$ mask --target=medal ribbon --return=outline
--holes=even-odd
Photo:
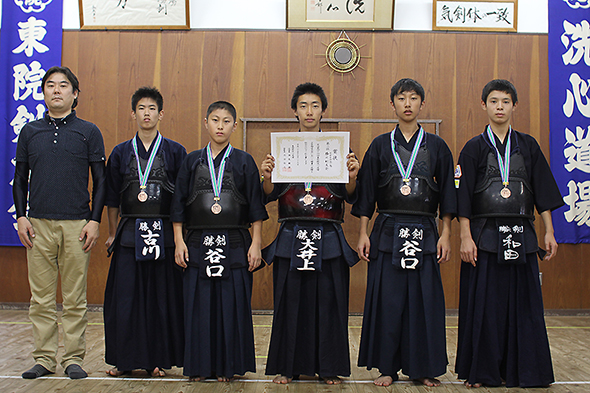
[[[138,167],[138,172],[140,185],[140,189],[145,189],[153,163],[159,149],[162,139],[161,133],[158,133],[155,144],[150,155],[144,172],[142,172],[138,151],[136,137],[132,138],[132,144],[136,159]]]
[[[498,162],[500,170],[502,182],[504,186],[508,186],[509,182],[510,157],[511,149],[511,139],[510,141],[511,133],[511,126],[509,127],[509,131],[507,135],[507,139],[505,153],[503,159],[498,149],[496,144],[494,135],[489,125],[488,125],[486,130],[489,138],[496,151],[497,155]]]
[[[312,188],[312,182],[304,182],[305,190],[305,191],[310,192]]]
[[[234,148],[229,143],[220,165],[219,170],[217,177],[216,178],[214,164],[211,150],[210,143],[207,146],[207,157],[210,175],[212,183],[215,200],[219,199],[225,168],[226,160],[229,155]]]
[[[398,168],[404,182],[408,182],[420,147],[422,141],[424,137],[424,131],[422,127],[420,127],[418,136],[412,151],[408,165],[406,169],[404,169],[402,161],[400,157],[395,148],[395,143],[394,138],[395,128],[391,133],[391,146],[392,152],[396,162]]]

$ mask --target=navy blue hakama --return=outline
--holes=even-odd
[[[174,247],[165,247],[165,260],[151,261],[135,261],[135,245],[129,246],[125,240],[134,238],[134,219],[128,220],[123,219],[124,223],[116,242],[111,262],[105,291],[104,308],[105,338],[105,362],[115,366],[122,371],[138,369],[170,368],[174,366],[182,366],[184,353],[182,283],[181,273],[174,261]],[[170,222],[164,221],[166,225],[170,226]]]
[[[479,383],[491,386],[500,386],[504,381],[507,387],[524,387],[545,386],[554,382],[551,358],[544,318],[537,257],[535,253],[526,254],[526,264],[499,264],[497,254],[484,251],[479,248],[476,268],[466,262],[461,265],[458,349],[455,369],[459,379],[465,379],[472,384]]]
[[[447,366],[445,326],[445,305],[439,265],[436,259],[436,242],[437,236],[433,218],[414,216],[386,216],[381,214],[377,218],[371,237],[371,252],[368,270],[367,287],[358,364],[370,370],[374,367],[379,369],[382,374],[390,376],[396,381],[399,369],[412,379],[438,376],[444,374]],[[426,245],[422,268],[416,270],[398,269],[392,264],[393,254],[392,250],[395,222],[403,221],[405,217],[407,222],[422,221],[425,226]]]
[[[340,225],[336,223],[323,223],[322,270],[314,272],[291,270],[290,258],[294,235],[293,228],[299,221],[289,221],[282,224],[277,238],[265,251],[265,259],[273,264],[274,317],[266,369],[266,375],[280,374],[289,378],[300,375],[329,377],[350,375],[350,361],[348,335],[348,309],[350,266],[357,262],[356,255],[346,241]]]

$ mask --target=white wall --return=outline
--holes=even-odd
[[[190,16],[191,28],[198,29],[234,29],[281,30],[286,28],[286,0],[190,0]],[[394,29],[402,31],[430,31],[432,27],[432,0],[395,0],[394,19]],[[548,33],[548,0],[518,0],[518,33]],[[64,8],[64,14],[63,29],[80,29],[78,0],[63,0]],[[0,1],[0,15],[2,6]]]

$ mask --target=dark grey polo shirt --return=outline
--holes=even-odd
[[[90,198],[88,188],[90,163],[105,161],[104,143],[101,132],[93,123],[79,119],[74,111],[63,119],[53,120],[46,111],[44,118],[26,124],[21,131],[17,146],[16,161],[28,163],[30,170],[29,199],[29,217],[62,220],[91,219]]]

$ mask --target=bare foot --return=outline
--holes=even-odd
[[[466,387],[471,388],[478,388],[482,386],[482,384],[480,383],[474,383],[472,384],[467,381],[465,381],[464,384]]]
[[[393,382],[393,378],[390,376],[384,375],[379,376],[374,382],[374,384],[378,386],[382,386],[386,387],[391,385]]]
[[[189,382],[198,382],[203,381],[207,378],[200,376],[190,376],[189,378]]]
[[[273,382],[279,384],[287,384],[291,382],[292,380],[293,379],[282,375],[279,375],[273,379]]]
[[[223,376],[217,376],[218,383],[219,382],[229,382],[233,381],[234,377],[230,378]]]
[[[106,370],[106,374],[113,377],[118,377],[126,373],[125,371],[121,371],[119,370],[115,367],[111,368],[113,369]]]
[[[165,371],[164,370],[159,368],[160,367],[155,367],[150,373],[152,377],[165,377],[166,375]]]
[[[418,383],[422,384],[426,386],[433,387],[442,385],[440,384],[442,383],[438,380],[434,378],[429,378],[426,377],[422,378],[418,378],[413,380],[417,383]]]
[[[342,383],[342,381],[339,377],[335,376],[333,377],[322,377],[322,378],[326,384],[331,385],[338,385]]]

